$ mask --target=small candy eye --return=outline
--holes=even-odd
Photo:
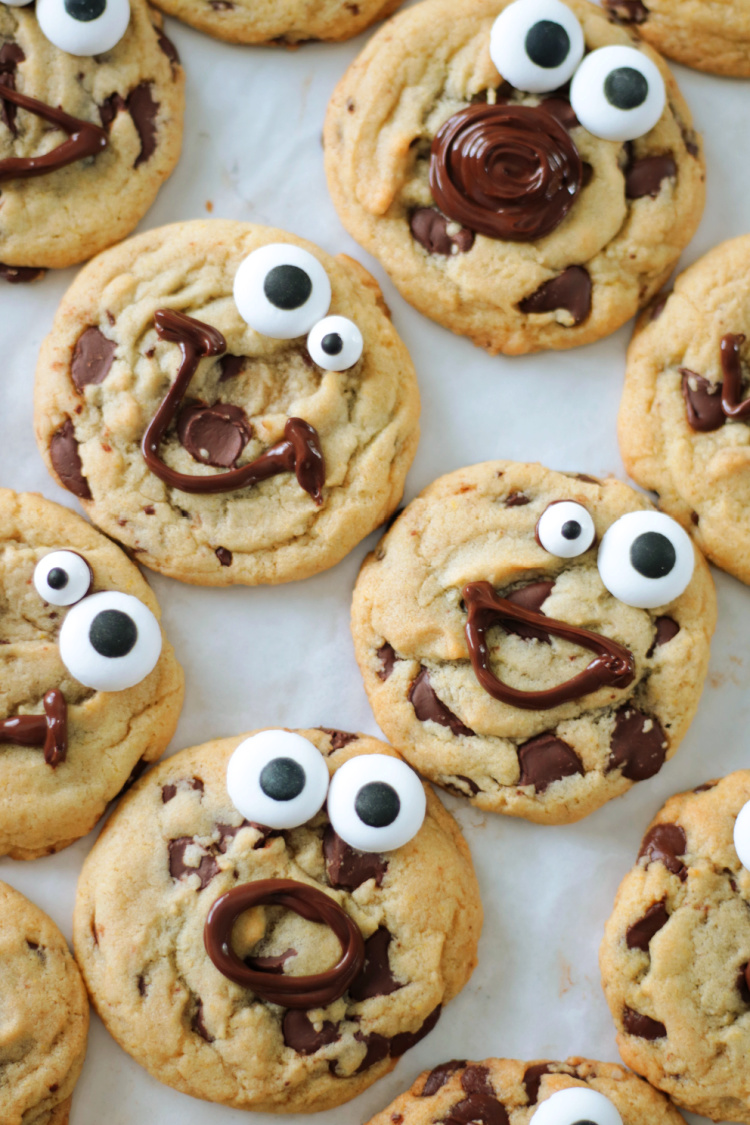
[[[400,759],[380,754],[352,757],[336,771],[331,782],[328,798],[328,816],[337,834],[354,849],[366,852],[392,851],[404,845],[417,834],[424,820],[427,800],[417,774]]]
[[[36,565],[34,573],[34,585],[39,595],[45,602],[57,606],[70,606],[84,598],[90,591],[93,581],[93,576],[90,566],[82,556],[72,551],[60,550],[47,555]]]
[[[598,567],[602,581],[611,594],[624,603],[637,608],[650,609],[668,604],[680,596],[691,582],[695,560],[692,544],[687,534],[674,520],[660,512],[641,511],[629,513],[619,518],[605,533],[599,550]]]
[[[60,657],[71,675],[82,684],[97,691],[121,691],[135,686],[149,675],[158,662],[162,645],[162,636],[158,622],[150,610],[135,597],[114,591],[106,591],[86,597],[69,611],[60,630],[59,643]]]
[[[545,510],[536,525],[536,535],[539,543],[547,552],[559,558],[573,558],[584,554],[593,544],[595,537],[595,529],[592,517],[584,506],[572,501],[561,501],[550,504]]]
[[[538,93],[554,90],[565,84],[573,75],[583,56],[585,46],[583,33],[580,23],[570,8],[559,0],[515,0],[497,18],[492,28],[490,42],[490,56],[500,75],[518,89],[525,92]]]
[[[37,0],[36,15],[42,33],[58,49],[75,56],[91,56],[103,54],[113,49],[125,35],[130,21],[130,9],[129,0]]]
[[[556,1092],[552,1096],[541,1103],[531,1118],[532,1125],[623,1125],[621,1116],[614,1104],[604,1095],[594,1090],[581,1087],[571,1087]]]
[[[282,730],[267,730],[259,733],[243,741],[232,754],[227,767],[227,791],[234,806],[248,821],[275,829],[290,829],[304,824],[318,813],[325,800],[329,784],[329,772],[322,755],[311,742],[298,734]]]
[[[302,248],[283,243],[263,246],[252,252],[240,265],[234,278],[234,297],[239,313],[249,326],[258,332],[273,339],[293,339],[308,333],[319,320],[326,316],[331,303],[331,285],[325,269],[314,256]]]
[[[310,356],[317,365],[328,371],[339,372],[347,370],[356,364],[363,352],[363,337],[357,325],[345,317],[336,315],[326,317],[314,326],[308,336],[307,345]]]
[[[663,78],[658,68],[646,55],[634,48],[623,46],[607,46],[594,51],[583,60],[573,79],[570,95],[571,105],[580,123],[594,136],[610,141],[629,141],[645,135],[659,122],[666,103],[666,92]]]
[[[738,857],[743,867],[750,871],[750,800],[741,809],[735,821],[733,838]]]

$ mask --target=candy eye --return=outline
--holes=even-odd
[[[32,2],[32,0],[3,0],[3,2],[9,6],[25,6]]]
[[[113,49],[125,35],[130,19],[129,0],[37,0],[36,15],[42,33],[56,48],[75,56],[91,56],[103,54]]]
[[[331,782],[328,798],[328,814],[334,830],[351,847],[364,852],[392,851],[404,845],[416,835],[423,823],[426,810],[426,800],[423,787],[415,772],[399,759],[385,755],[373,754],[351,758],[336,771]]]
[[[650,609],[670,603],[681,595],[690,583],[694,568],[694,551],[688,535],[673,519],[659,512],[644,511],[629,513],[619,518],[605,533],[599,550],[598,567],[602,581],[611,594],[625,604],[638,608]]]
[[[244,740],[232,754],[227,767],[227,791],[234,806],[248,821],[275,829],[290,829],[304,824],[318,813],[325,800],[329,784],[329,772],[322,755],[310,741],[295,733],[282,730],[267,730]]]
[[[742,808],[735,821],[733,838],[738,857],[743,867],[750,871],[750,800]]]
[[[118,592],[108,591],[91,595],[72,608],[67,615],[60,630],[59,643],[60,657],[71,675],[82,684],[97,691],[119,691],[133,687],[146,678],[157,664],[161,652],[162,638],[160,627],[152,612],[137,598]]]
[[[316,364],[326,370],[336,372],[341,372],[353,367],[361,357],[363,350],[363,339],[359,328],[350,320],[342,316],[328,316],[316,324],[309,333],[307,343],[309,354]]]
[[[594,1090],[581,1087],[571,1087],[557,1092],[541,1103],[531,1118],[532,1125],[622,1125],[622,1118],[614,1104],[604,1095]]]
[[[90,591],[93,581],[93,576],[90,566],[82,556],[72,551],[60,550],[46,555],[36,566],[34,572],[34,585],[39,595],[45,602],[57,606],[70,606],[84,598]]]
[[[584,37],[580,23],[572,11],[560,0],[515,0],[498,17],[493,25],[490,40],[490,56],[500,75],[518,89],[526,92],[539,93],[553,90],[563,85],[572,77],[584,53]]]
[[[629,141],[645,135],[658,123],[666,103],[666,92],[663,78],[657,66],[639,50],[624,46],[607,46],[594,51],[585,58],[574,76],[570,93],[571,105],[580,123],[594,136],[611,141]]]
[[[270,244],[253,251],[240,265],[234,278],[234,297],[239,313],[249,326],[258,332],[273,339],[293,339],[308,333],[319,320],[326,316],[331,303],[331,285],[325,270],[318,260],[306,250],[289,244]]]
[[[580,556],[590,548],[595,538],[595,529],[592,517],[584,506],[572,501],[562,501],[549,504],[536,525],[537,542],[549,553],[559,558],[572,558]]]

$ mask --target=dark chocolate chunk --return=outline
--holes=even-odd
[[[15,90],[15,77],[17,65],[25,60],[25,55],[21,47],[13,42],[4,42],[0,48],[0,91],[3,85],[11,90]],[[0,97],[0,120],[6,125],[12,136],[18,136],[18,131],[16,124],[17,105]]]
[[[176,425],[179,440],[191,457],[198,462],[220,468],[234,467],[242,451],[252,435],[252,430],[244,412],[240,407],[231,404],[217,403],[211,406],[190,402],[181,407],[177,416]]]
[[[544,580],[529,584],[505,595],[506,600],[525,609],[540,613],[543,604],[549,596],[555,585],[554,580]],[[536,639],[547,644],[551,643],[550,634],[539,628],[519,622],[515,623],[509,620],[502,623],[506,632],[514,634],[524,639]]]
[[[390,995],[404,986],[395,978],[390,967],[388,954],[392,936],[387,927],[381,926],[365,941],[365,959],[362,970],[348,989],[352,999],[358,1002],[375,997]]]
[[[417,718],[423,722],[432,721],[449,728],[454,735],[474,736],[474,732],[463,723],[439,698],[432,687],[428,670],[422,666],[420,671],[412,683],[408,693],[408,699],[412,703]]]
[[[253,969],[278,975],[282,975],[286,961],[291,959],[298,955],[297,950],[293,948],[289,948],[281,954],[262,956],[248,956],[243,959],[247,966]]]
[[[482,790],[479,785],[469,777],[465,775],[456,775],[456,778],[468,787],[471,794],[474,796]]]
[[[45,270],[41,268],[31,267],[16,267],[0,262],[0,279],[12,284],[20,284],[29,283],[39,279],[44,276]]]
[[[544,313],[564,309],[569,311],[576,326],[584,321],[591,311],[592,287],[589,272],[583,266],[570,266],[556,277],[544,283],[533,293],[521,301],[518,307],[522,313]]]
[[[329,1021],[323,1021],[320,1030],[316,1030],[307,1013],[302,1010],[286,1010],[282,1023],[282,1033],[285,1045],[294,1050],[297,1054],[305,1056],[312,1055],[325,1046],[335,1042],[340,1038],[339,1025]]]
[[[680,826],[673,823],[660,823],[651,828],[643,839],[639,853],[638,858],[647,857],[648,863],[655,862],[661,862],[672,873],[678,875],[683,882],[687,877],[687,869],[684,863],[677,857],[684,856],[687,849],[687,840],[685,830]]]
[[[750,961],[741,966],[737,979],[737,987],[744,1003],[750,1004]]]
[[[416,1032],[405,1032],[394,1035],[391,1039],[390,1046],[390,1054],[392,1058],[399,1058],[429,1034],[437,1024],[441,1013],[441,1005],[438,1005],[428,1017]]]
[[[146,996],[148,990],[148,986],[144,974],[139,974],[137,978],[137,985],[140,996]]]
[[[495,1093],[489,1078],[489,1071],[487,1067],[480,1064],[469,1066],[461,1077],[461,1085],[465,1092],[469,1094],[479,1094],[491,1097],[495,1097]]]
[[[361,1073],[389,1056],[390,1052],[390,1040],[386,1037],[377,1033],[366,1035],[359,1031],[354,1034],[355,1041],[366,1044],[366,1055],[354,1073]]]
[[[188,789],[204,793],[204,783],[200,778],[194,777],[189,778],[182,778],[173,783],[168,783],[162,787],[162,801],[165,804],[172,800],[176,795],[179,789]]]
[[[450,221],[435,208],[420,208],[411,215],[410,226],[412,235],[429,253],[450,256],[456,247],[459,252],[467,252],[472,248],[475,238],[474,233],[463,226],[455,235],[450,235],[447,229]]]
[[[224,382],[236,377],[242,370],[244,366],[246,358],[229,354],[225,354],[220,358],[219,363],[221,373],[219,381]]]
[[[382,855],[357,851],[353,849],[340,838],[330,824],[325,831],[323,839],[323,851],[329,881],[333,887],[353,891],[370,879],[374,879],[378,887],[382,885],[383,879],[388,869],[388,862]]]
[[[652,656],[654,652],[657,648],[669,643],[680,631],[680,626],[674,619],[668,616],[659,616],[655,622],[655,635],[651,646],[646,656]]]
[[[709,791],[715,787],[719,783],[716,781],[710,781],[705,783],[704,783],[693,789],[693,793],[698,794]]]
[[[664,1024],[626,1006],[623,1011],[623,1023],[625,1031],[631,1035],[651,1041],[666,1037],[666,1028]]]
[[[552,115],[563,127],[569,130],[579,125],[580,123],[573,109],[569,99],[561,96],[559,94],[555,94],[547,98],[541,103],[542,108]]]
[[[578,756],[570,746],[551,732],[547,732],[529,740],[518,747],[518,755],[521,774],[518,782],[519,786],[533,785],[536,792],[544,792],[549,785],[564,778],[585,773],[582,764]]]
[[[379,678],[383,681],[387,680],[391,675],[397,659],[395,651],[391,645],[386,642],[377,650],[377,655],[381,662],[382,668],[377,673]]]
[[[511,508],[528,505],[531,499],[522,492],[517,491],[513,491],[505,498],[505,508]]]
[[[348,745],[352,742],[357,740],[357,734],[332,728],[321,728],[317,728],[329,736],[331,741],[330,752],[332,753]]]
[[[90,326],[83,331],[76,341],[71,364],[71,378],[77,389],[81,392],[85,386],[101,384],[109,373],[117,346],[116,342],[105,337],[98,327]]]
[[[428,1075],[422,1090],[419,1096],[424,1097],[432,1096],[440,1090],[447,1082],[455,1071],[465,1068],[466,1064],[466,1060],[450,1060],[434,1068]]]
[[[666,153],[633,160],[626,169],[625,178],[626,197],[630,199],[639,199],[647,196],[656,197],[660,192],[662,183],[666,179],[676,177],[677,173],[677,165],[671,153]]]
[[[227,824],[217,823],[216,828],[219,834],[219,840],[215,848],[222,854],[226,853],[232,841],[242,828],[251,826],[258,828],[259,826],[255,825],[251,825],[249,821],[244,820],[237,826]],[[262,847],[269,836],[274,835],[281,835],[281,833],[272,833],[268,829],[262,828],[263,838],[253,846],[255,848]]]
[[[203,1005],[202,1000],[198,999],[191,1023],[192,1030],[207,1042],[212,1043],[215,1039],[209,1032],[205,1024],[203,1013]]]
[[[159,104],[153,100],[151,82],[142,82],[129,93],[126,104],[140,139],[141,150],[134,164],[134,169],[148,161],[156,149],[156,118],[159,108]]]
[[[173,66],[179,65],[180,59],[177,49],[172,40],[167,37],[162,30],[157,29],[157,36],[159,47]]]
[[[542,1077],[551,1073],[549,1063],[536,1063],[526,1068],[524,1074],[523,1081],[528,1103],[532,1105],[537,1103]]]
[[[642,24],[648,19],[649,12],[642,0],[603,0],[604,6],[616,22]]]
[[[63,486],[81,499],[91,499],[91,494],[88,483],[84,475],[77,441],[72,420],[68,417],[64,424],[52,437],[49,449],[50,458],[53,467]]]
[[[102,125],[105,129],[109,129],[112,123],[119,112],[127,110],[127,105],[125,99],[118,93],[112,93],[99,107],[99,112]]]
[[[650,941],[657,932],[665,926],[669,918],[664,899],[651,905],[639,920],[631,925],[626,932],[626,944],[629,949],[638,949],[648,952]]]
[[[702,376],[685,368],[680,368],[682,392],[686,407],[688,424],[695,432],[712,432],[722,427],[726,420],[722,403],[722,383],[713,383]]]
[[[467,1097],[452,1107],[447,1117],[440,1119],[444,1125],[474,1125],[479,1122],[483,1125],[510,1125],[510,1120],[504,1105],[498,1100],[490,1082],[488,1069],[483,1066],[472,1066],[466,1069],[461,1078],[461,1083]]]
[[[640,781],[650,778],[658,773],[664,763],[668,742],[665,732],[656,718],[647,715],[629,704],[625,704],[616,714],[614,730],[611,739],[608,769],[620,768],[624,777],[634,781]]]
[[[215,548],[215,554],[219,562],[222,567],[228,567],[232,565],[233,559],[233,555],[230,550],[222,546]]]
[[[169,870],[173,878],[178,879],[187,878],[192,875],[198,875],[200,882],[200,890],[204,889],[218,873],[220,869],[213,855],[207,852],[203,854],[197,867],[191,867],[185,864],[184,859],[187,848],[195,843],[195,839],[191,837],[181,837],[170,841],[168,846],[169,856]]]

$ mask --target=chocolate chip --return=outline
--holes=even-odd
[[[220,382],[225,382],[237,376],[242,370],[245,364],[247,358],[228,354],[224,354],[219,361],[220,371]]]
[[[104,100],[99,106],[99,112],[102,125],[105,129],[109,129],[110,126],[119,112],[127,110],[127,103],[119,93],[114,93]]]
[[[527,1100],[530,1105],[536,1104],[538,1097],[542,1077],[552,1072],[548,1063],[536,1063],[526,1068],[523,1079]]]
[[[541,608],[555,586],[554,580],[546,580],[531,583],[504,596],[506,600],[525,609],[539,613],[543,612]],[[503,621],[503,627],[507,633],[511,633],[525,639],[536,639],[547,644],[552,643],[549,633],[537,627],[518,622]]]
[[[137,980],[137,985],[139,993],[143,998],[147,995],[148,988],[146,980],[143,974],[139,974]]]
[[[719,783],[716,781],[710,781],[705,783],[704,783],[693,789],[693,793],[698,794],[709,791],[715,787]]]
[[[454,236],[448,233],[449,220],[434,208],[419,208],[411,216],[410,227],[413,237],[431,254],[450,256],[456,247],[458,252],[467,252],[472,248],[475,238],[475,234],[466,228],[461,228]]]
[[[600,484],[601,482],[600,480],[589,475],[581,473],[574,474],[574,478],[585,483]]]
[[[651,1041],[666,1037],[666,1028],[664,1024],[634,1010],[626,1005],[623,1011],[623,1024],[626,1032],[631,1035]]]
[[[676,177],[677,173],[677,165],[671,153],[644,157],[630,162],[625,172],[625,181],[626,197],[630,199],[637,199],[649,196],[655,198],[659,194],[663,180]]]
[[[383,879],[388,869],[388,862],[382,855],[360,852],[353,849],[340,838],[330,824],[325,831],[323,839],[323,850],[328,878],[333,887],[353,891],[370,879],[374,879],[378,887],[382,886]]]
[[[570,776],[581,775],[585,772],[578,756],[570,746],[551,732],[546,732],[518,746],[518,758],[521,772],[518,785],[522,786],[533,785],[536,792],[544,792],[550,784]]]
[[[520,491],[513,491],[505,498],[505,508],[512,508],[526,505],[530,503],[530,498]]]
[[[426,1019],[420,1028],[415,1032],[405,1032],[394,1035],[391,1039],[390,1046],[390,1054],[392,1058],[399,1058],[429,1034],[437,1024],[441,1013],[441,1005],[438,1005]]]
[[[659,616],[655,622],[655,633],[654,640],[647,654],[650,657],[657,648],[669,643],[680,631],[680,626],[674,619],[668,616]]]
[[[398,658],[392,646],[386,642],[377,651],[377,655],[381,662],[382,667],[377,673],[378,677],[383,681],[387,680],[391,675],[396,662]]]
[[[650,942],[654,935],[665,926],[669,918],[664,899],[651,905],[639,921],[632,924],[626,931],[626,944],[629,949],[639,949],[648,952]]]
[[[723,384],[711,382],[700,375],[686,368],[680,368],[682,393],[685,402],[688,424],[695,432],[712,432],[722,427],[726,420],[723,410],[722,399],[722,390]]]
[[[15,90],[15,77],[17,65],[25,60],[25,54],[18,44],[11,42],[4,42],[0,48],[0,91],[3,85],[11,90]],[[0,97],[0,120],[6,125],[12,136],[18,136],[18,130],[16,125],[17,107],[14,103],[4,100]]]
[[[633,781],[640,781],[653,777],[664,764],[668,742],[664,731],[657,719],[647,715],[629,704],[625,704],[615,715],[615,724],[610,744],[609,769],[620,768],[623,776]]]
[[[390,967],[388,954],[392,936],[387,927],[381,926],[365,941],[365,958],[362,970],[348,989],[353,1000],[359,1002],[378,996],[388,996],[404,986],[394,977]]]
[[[230,468],[234,466],[242,451],[252,435],[252,429],[243,410],[239,407],[231,404],[217,403],[212,406],[190,403],[181,407],[176,420],[177,435],[182,445],[194,460],[213,467]]]
[[[244,963],[249,967],[258,971],[262,971],[276,975],[282,975],[286,961],[291,959],[298,955],[297,949],[289,948],[284,953],[276,955],[260,956],[248,956],[244,958]]]
[[[81,392],[85,386],[101,384],[109,373],[117,346],[116,342],[105,337],[98,327],[90,326],[84,330],[77,340],[74,348],[71,366],[71,378],[77,389]]]
[[[158,45],[173,66],[179,65],[180,59],[178,51],[172,40],[167,37],[162,30],[157,29],[157,33]]]
[[[67,418],[62,427],[52,436],[49,449],[50,459],[53,467],[63,486],[81,499],[91,499],[91,494],[88,483],[83,473],[78,444],[71,419]]]
[[[159,108],[159,103],[155,102],[152,95],[152,87],[150,82],[143,82],[133,89],[127,97],[127,108],[132,118],[141,143],[141,150],[134,164],[134,169],[148,161],[156,149],[156,118]]]
[[[329,736],[331,741],[330,752],[332,753],[344,747],[357,740],[357,734],[332,728],[325,728],[319,727],[318,729]]]
[[[649,11],[641,0],[603,0],[604,6],[616,22],[642,24],[648,19]]]
[[[233,559],[233,555],[230,550],[222,546],[215,548],[214,552],[219,562],[222,567],[228,567],[232,565]]]
[[[466,1064],[466,1060],[450,1060],[434,1068],[428,1075],[422,1090],[419,1096],[424,1097],[432,1096],[440,1090],[448,1081],[455,1071],[465,1068]]]
[[[585,268],[580,266],[570,266],[556,277],[544,283],[533,293],[521,301],[518,306],[521,312],[526,314],[552,312],[562,308],[569,311],[576,326],[583,322],[591,312],[592,288],[590,276]]]
[[[204,889],[217,874],[221,871],[215,858],[209,852],[204,852],[197,867],[188,866],[185,862],[185,853],[188,847],[196,844],[194,837],[181,837],[170,841],[168,845],[170,874],[176,879],[187,878],[192,875],[198,875],[200,883],[200,890]]]
[[[495,1093],[490,1081],[488,1068],[480,1064],[469,1066],[465,1071],[461,1078],[461,1085],[465,1092],[471,1094],[480,1094],[485,1096],[494,1097]]]
[[[357,1030],[354,1036],[355,1040],[366,1045],[366,1054],[354,1073],[361,1073],[388,1057],[390,1052],[390,1040],[386,1037],[377,1033],[365,1034]]]
[[[43,277],[46,271],[44,269],[33,267],[16,267],[0,262],[0,279],[12,284],[19,284],[30,283]],[[4,103],[0,102],[0,106]]]
[[[440,1120],[445,1125],[473,1125],[478,1122],[484,1125],[511,1125],[506,1109],[498,1099],[490,1082],[488,1069],[480,1065],[474,1065],[467,1068],[461,1076],[461,1085],[467,1097],[452,1107],[448,1115]]]
[[[744,1003],[750,1004],[750,961],[741,967],[737,978],[737,987]]]
[[[173,783],[168,783],[162,787],[162,801],[165,804],[174,799],[179,789],[188,789],[204,793],[204,783],[200,778],[192,777],[190,778],[183,778]]]
[[[203,1010],[203,1005],[202,1000],[198,999],[191,1023],[192,1030],[207,1042],[210,1043],[214,1042],[214,1038],[209,1032],[204,1021]]]
[[[479,785],[466,775],[456,775],[456,778],[467,786],[472,796],[474,796],[482,790]]]
[[[432,721],[449,728],[454,735],[473,736],[474,732],[463,723],[439,698],[432,687],[428,670],[421,666],[420,671],[410,687],[408,694],[408,700],[412,703],[417,719],[423,722]]]
[[[569,130],[579,125],[580,123],[573,109],[569,99],[556,95],[547,98],[541,103],[541,107],[549,113],[565,128]]]
[[[282,1033],[285,1045],[300,1055],[307,1056],[314,1054],[323,1047],[336,1042],[340,1038],[339,1025],[329,1021],[324,1021],[320,1030],[316,1030],[307,1013],[299,1010],[287,1010],[282,1021]]]
[[[678,875],[683,882],[687,877],[687,868],[678,857],[683,856],[687,849],[687,840],[685,830],[680,826],[673,823],[660,823],[651,828],[647,833],[642,842],[638,858],[646,857],[648,862],[661,862],[672,873]]]

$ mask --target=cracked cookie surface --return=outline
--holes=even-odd
[[[357,35],[374,22],[391,14],[402,0],[359,0],[355,3],[348,0],[300,0],[158,0],[157,7],[206,33],[231,42],[293,46],[312,40],[341,41]]]
[[[639,34],[661,52],[678,62],[708,72],[727,76],[750,77],[750,0],[604,0],[604,6],[618,23],[635,28]]]

